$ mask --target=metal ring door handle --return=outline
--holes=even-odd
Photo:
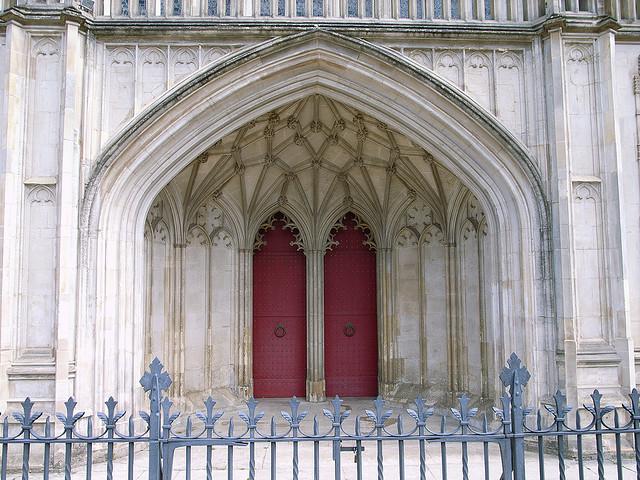
[[[274,335],[278,338],[281,338],[285,336],[286,335],[286,331],[285,327],[281,324],[279,324],[275,327],[274,331]]]
[[[343,332],[346,337],[353,337],[355,334],[355,327],[351,322],[347,322],[349,323],[346,323],[343,329]]]

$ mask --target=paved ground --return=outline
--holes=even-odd
[[[269,446],[256,448],[256,479],[270,479]],[[292,479],[291,456],[291,448],[278,448],[279,465],[277,472],[277,479]],[[236,449],[233,479],[238,480],[245,480],[249,478],[248,463],[248,455]],[[484,465],[482,453],[472,451],[469,458],[469,479],[484,479]],[[427,478],[431,480],[443,478],[437,449],[431,447],[427,461]],[[387,451],[385,455],[384,479],[400,479],[396,452]],[[405,462],[407,480],[419,479],[418,453],[407,448]],[[330,448],[321,448],[321,456],[320,479],[332,479],[334,470]],[[214,452],[213,479],[227,479],[226,451]],[[300,479],[313,479],[312,460],[312,452],[303,448],[300,454]],[[377,479],[375,454],[373,450],[364,454],[363,480]],[[451,480],[462,479],[462,465],[459,458],[454,458],[453,454],[457,449],[453,449],[447,465],[447,478]],[[206,478],[204,454],[194,453],[191,479],[198,480]],[[342,478],[346,480],[356,480],[355,464],[349,461],[352,456],[343,452]],[[527,479],[539,479],[539,474],[536,455],[527,454]],[[559,479],[557,462],[550,458],[545,465],[545,479]],[[114,479],[127,479],[127,469],[126,460],[119,460],[114,467]],[[134,479],[147,479],[147,472],[143,463],[147,458],[140,454],[140,461],[136,464]],[[491,458],[489,479],[500,479],[499,459],[496,455]],[[596,463],[591,460],[585,467],[585,480],[598,479]],[[177,458],[176,469],[173,479],[185,479],[184,462],[183,458]],[[571,461],[567,461],[567,479],[578,479],[577,465]],[[605,467],[605,476],[607,480],[617,478],[616,466],[608,461]],[[631,462],[627,462],[623,469],[623,479],[637,478]],[[93,478],[105,478],[106,468],[104,464],[95,464],[93,471]],[[84,469],[74,470],[73,478],[85,478]],[[62,474],[54,474],[51,478],[57,480],[65,478]],[[15,475],[8,478],[19,480],[21,476]],[[41,478],[41,474],[34,474],[31,478]]]
[[[385,479],[399,479],[398,442],[387,442],[383,447]],[[446,477],[451,480],[463,479],[460,445],[447,444]],[[277,444],[277,479],[292,479],[292,448],[290,444]],[[256,445],[256,479],[269,479],[271,471],[271,445],[267,443]],[[245,480],[249,478],[249,447],[234,447],[233,480]],[[469,479],[484,479],[485,465],[482,445],[469,445]],[[257,411],[265,411],[265,419],[277,418],[276,427],[278,431],[285,431],[287,424],[280,414],[281,410],[289,410],[286,401],[274,400],[267,402],[262,402]],[[443,479],[440,444],[430,444],[427,449],[427,479]],[[419,479],[419,454],[417,444],[406,443],[405,448],[405,479]],[[311,443],[300,443],[299,479],[313,479],[313,448]],[[363,455],[363,480],[377,479],[376,443],[366,443]],[[330,441],[320,447],[320,479],[333,479],[334,468]],[[227,447],[215,447],[213,455],[213,479],[227,479]],[[191,479],[206,479],[204,448],[192,448]],[[357,479],[353,453],[342,452],[342,478],[346,480]],[[134,469],[134,479],[147,479],[147,451],[138,451],[135,456]],[[494,445],[489,450],[489,479],[499,479],[501,474],[499,451]],[[559,479],[557,458],[550,452],[544,461],[545,479]],[[527,451],[527,473],[529,479],[540,478],[537,453]],[[185,453],[183,448],[176,454],[174,479],[185,479]],[[120,457],[114,463],[114,479],[127,479],[127,457]],[[365,408],[372,408],[371,402],[359,400],[345,400],[346,406],[356,412],[363,412]],[[623,461],[622,478],[637,478],[633,461],[629,457]],[[312,404],[302,403],[301,410],[309,410],[309,417],[316,415],[322,418],[322,408],[327,408],[328,404]],[[585,462],[584,479],[597,479],[597,464],[593,459]],[[224,419],[244,408],[237,405],[227,405],[220,421],[221,432],[228,425]],[[605,466],[605,476],[607,480],[617,478],[616,465],[608,459]],[[567,460],[567,479],[578,479],[578,469],[575,461]],[[96,463],[93,467],[93,478],[106,478],[106,463]],[[72,478],[85,479],[85,467],[78,462],[74,467]],[[394,416],[405,411],[406,405],[392,404]],[[51,476],[52,480],[61,480],[65,476],[57,471]],[[353,418],[349,418],[345,427],[350,432],[353,428]],[[389,431],[396,431],[397,423],[389,421]],[[413,422],[405,414],[405,429]],[[236,433],[243,423],[236,417]],[[34,473],[30,478],[42,478],[42,473]],[[264,428],[269,430],[269,420],[263,420]],[[7,479],[20,479],[20,475],[9,475]],[[310,430],[312,419],[308,418],[305,422]],[[321,424],[326,430],[330,426],[321,419]],[[372,425],[363,421],[363,429]],[[354,443],[345,441],[345,445]]]

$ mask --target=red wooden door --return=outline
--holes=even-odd
[[[296,239],[291,231],[283,228],[285,224],[282,215],[277,215],[272,225],[276,228],[263,231],[264,244],[254,253],[253,260],[253,372],[255,397],[277,397],[306,396],[306,266],[304,254],[290,243]]]
[[[376,396],[378,391],[377,310],[376,277],[376,253],[363,243],[368,239],[361,230],[355,228],[357,223],[354,214],[348,214],[341,220],[346,229],[335,232],[334,240],[339,243],[325,254],[324,267],[325,297],[324,302],[325,368],[326,390],[327,396]]]

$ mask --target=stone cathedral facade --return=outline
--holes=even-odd
[[[234,398],[300,396],[319,402],[332,395],[448,400],[464,390],[477,402],[493,402],[500,394],[498,372],[510,352],[517,351],[533,372],[530,402],[547,397],[560,385],[575,405],[595,386],[611,401],[619,401],[640,379],[640,135],[640,4],[629,0],[98,0],[2,0],[0,24],[0,410],[28,396],[52,408],[73,394],[82,405],[96,405],[111,393],[128,406],[142,399],[136,381],[152,356],[160,356],[175,380],[172,395],[188,403],[214,391]]]

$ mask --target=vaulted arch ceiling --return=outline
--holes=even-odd
[[[240,227],[250,238],[261,221],[276,209],[286,210],[295,216],[303,231],[311,238],[325,235],[337,215],[350,208],[360,211],[383,241],[392,234],[394,221],[407,206],[417,200],[429,206],[434,221],[444,228],[450,220],[449,206],[466,190],[457,178],[434,160],[431,155],[385,124],[348,106],[322,95],[312,95],[252,120],[233,133],[217,141],[214,146],[179,174],[170,184],[170,189],[182,197],[187,225],[201,206],[213,197],[224,203],[240,221]]]

